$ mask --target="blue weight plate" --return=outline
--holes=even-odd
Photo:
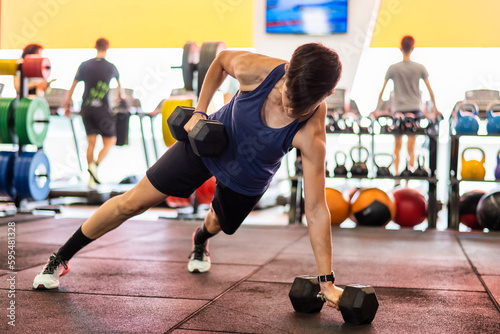
[[[16,161],[19,167],[17,175],[16,184],[16,188],[19,198],[24,199],[31,199],[31,196],[29,188],[29,167],[33,156],[36,152],[23,152]]]
[[[14,163],[14,187],[16,188],[16,192],[18,197],[22,198],[22,183],[21,185],[22,175],[23,160],[22,156],[18,156]]]
[[[34,152],[27,152],[23,158],[22,171],[22,189],[24,196],[23,198],[32,199],[31,196],[29,186],[29,168]]]
[[[3,196],[7,196],[6,184],[7,182],[7,173],[8,157],[2,154],[5,152],[0,152],[0,195]]]
[[[0,152],[0,195],[5,196],[9,196],[14,199],[16,195],[16,190],[14,184],[14,167],[16,156],[15,152],[2,151],[4,152]]]
[[[26,185],[28,179],[27,174],[28,172],[26,167],[27,165],[27,160],[30,159],[30,152],[22,152],[15,162],[14,173],[14,183],[17,193],[17,197],[22,198],[20,199],[25,199],[29,198],[29,193]]]
[[[28,189],[30,196],[33,200],[38,201],[45,200],[49,194],[50,190],[50,166],[49,161],[46,155],[41,151],[37,151],[28,162]],[[46,176],[39,176],[44,175]]]

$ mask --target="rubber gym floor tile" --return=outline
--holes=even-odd
[[[140,224],[136,222],[132,223],[127,221],[128,225],[126,227],[122,225],[118,228],[106,234],[97,240],[91,243],[86,249],[93,248],[124,241],[139,237],[148,234],[152,234],[164,228],[160,223],[142,222]],[[76,226],[65,226],[60,228],[36,232],[37,233],[22,234],[16,239],[20,242],[25,242],[44,243],[62,246],[74,233],[80,225]]]
[[[296,240],[307,233],[303,229],[289,228],[265,228],[259,229],[242,227],[236,234],[229,236],[222,233],[211,239],[209,249],[211,256],[212,263],[231,264],[262,265],[270,260],[287,245],[294,244]],[[194,230],[193,226],[188,226],[189,229],[185,228],[183,234],[179,226],[175,227],[174,233],[170,233],[174,228],[169,226],[156,233],[137,238],[132,241],[133,248],[129,242],[115,244],[92,251],[81,253],[83,257],[130,259],[137,259],[171,261],[186,261],[192,247],[192,234]]]
[[[491,293],[497,304],[500,305],[500,276],[482,276],[482,278],[486,285],[488,289]]]
[[[15,329],[6,323],[8,319],[4,316],[0,325],[0,332],[6,332],[13,329],[15,333],[60,333],[64,334],[71,333],[75,334],[100,333],[163,333],[203,305],[207,301],[195,300],[182,300],[163,298],[148,298],[121,296],[109,296],[63,293],[54,293],[50,291],[17,291],[16,296],[16,315]]]
[[[78,255],[83,258],[96,258],[111,259],[134,260],[141,261],[145,260],[154,261],[168,261],[187,262],[189,256],[192,250],[192,243],[191,239],[173,239],[161,242],[157,241],[145,241],[141,237],[140,241],[136,240],[118,243],[81,253]],[[210,246],[209,250],[212,254],[212,247]]]
[[[443,289],[477,291],[484,291],[483,287],[466,260],[448,260],[412,259],[410,263],[408,259],[395,257],[387,258],[379,257],[376,253],[370,256],[334,256],[333,261],[337,284],[341,285],[361,283],[375,286],[430,289]],[[250,281],[280,282],[292,282],[294,277],[304,275],[316,275],[315,257],[293,253],[282,253],[270,263],[249,278]]]
[[[37,221],[45,219],[52,219],[52,217],[50,216],[39,216],[31,214],[17,214],[13,216],[1,217],[0,220],[0,225],[4,225],[8,223],[9,222],[13,222],[20,223],[32,221]]]
[[[405,258],[410,261],[420,259],[441,260],[445,261],[458,259],[465,260],[466,258],[456,240],[441,240],[437,242],[432,240],[417,238],[374,238],[373,236],[363,237],[365,236],[353,237],[345,237],[333,238],[333,246],[334,254],[341,256],[358,256],[363,257],[376,255],[377,257],[386,258]]]
[[[233,332],[216,331],[202,330],[187,330],[177,329],[170,332],[173,334],[201,334],[220,333],[235,333]]]
[[[324,307],[320,313],[312,314],[295,313],[288,298],[289,284],[257,283],[244,282],[239,286],[225,294],[188,321],[180,326],[181,329],[192,330],[207,330],[227,332],[264,333],[389,333],[498,333],[500,329],[498,313],[492,306],[485,293],[404,289],[376,289],[380,305],[376,316],[372,324],[359,326],[344,323],[340,313],[333,309]]]
[[[439,259],[443,260],[456,259],[466,259],[461,248],[453,234],[449,235],[446,233],[442,236],[433,233],[413,231],[409,232],[403,231],[402,235],[396,234],[401,231],[381,231],[378,229],[365,229],[355,230],[337,229],[332,232],[332,236],[333,254],[340,256],[357,256],[366,257],[375,254],[380,257],[389,258],[400,257],[404,257],[410,260],[415,259]],[[301,239],[283,251],[285,253],[313,254],[308,235]]]
[[[500,233],[482,234],[473,234],[460,236],[459,238],[464,250],[473,264],[481,275],[500,275]]]
[[[50,255],[58,249],[54,245],[31,243],[20,242],[16,242],[15,247],[15,270],[18,271],[33,267],[38,265],[45,264]],[[2,246],[0,249],[0,269],[6,270],[8,269],[7,250],[7,245],[2,242]]]
[[[15,225],[15,229],[16,237],[23,235],[49,230],[56,229],[63,227],[73,226],[77,228],[83,223],[83,219],[61,218],[63,219],[48,218],[50,219],[45,219],[27,222],[17,223]],[[4,225],[0,225],[0,239],[7,238],[7,232],[11,232],[13,230],[8,230],[8,225],[6,224]]]
[[[214,298],[232,285],[255,271],[256,267],[248,266],[213,265],[209,273],[193,274],[187,271],[187,261],[180,263],[153,261],[144,261],[96,259],[80,258],[76,257],[70,261],[71,271],[60,279],[59,291],[72,292],[119,295],[198,299],[209,299]],[[34,277],[42,270],[41,266],[18,272],[17,289],[31,290]],[[0,282],[0,288],[6,287],[7,282]]]
[[[198,330],[207,330],[237,333],[309,333],[334,331],[342,326],[340,313],[332,309],[313,315],[305,315],[294,312],[288,297],[289,284],[261,283],[244,283],[230,291],[210,305],[180,327],[181,329]]]

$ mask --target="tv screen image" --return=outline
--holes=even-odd
[[[308,34],[322,34],[343,33],[347,32],[347,14],[348,0],[267,0],[266,17],[266,33],[285,33]]]

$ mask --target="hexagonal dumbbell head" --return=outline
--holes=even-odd
[[[301,276],[295,278],[291,288],[289,292],[289,297],[291,301],[293,307],[297,312],[310,313],[316,313],[320,311],[325,303],[318,297],[320,291],[320,287],[316,276]]]
[[[177,106],[173,112],[169,115],[167,122],[169,129],[172,135],[176,140],[181,141],[188,142],[188,135],[184,128],[185,125],[189,120],[192,116],[195,109],[194,107]]]
[[[219,155],[223,151],[227,144],[228,140],[224,125],[220,121],[202,119],[202,120],[198,121],[189,134],[189,140],[195,154],[205,157],[214,157]]]
[[[356,324],[366,324],[371,323],[374,318],[378,308],[379,304],[373,287],[366,285],[359,284],[353,285],[346,286],[339,303],[340,310],[345,321]]]

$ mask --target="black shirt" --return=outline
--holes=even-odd
[[[108,98],[109,84],[113,77],[119,80],[119,73],[115,65],[102,58],[93,58],[81,64],[75,77],[75,81],[84,81],[85,87],[82,99],[81,111],[92,109],[100,109],[109,111],[110,109]]]

